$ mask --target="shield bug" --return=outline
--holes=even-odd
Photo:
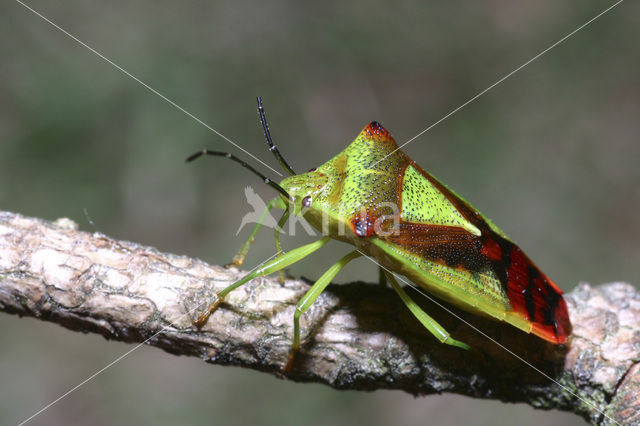
[[[283,168],[291,175],[277,184],[230,153],[205,150],[193,154],[186,161],[192,161],[203,155],[223,156],[239,163],[253,172],[279,192],[279,196],[268,203],[265,212],[277,207],[285,211],[278,225],[283,226],[291,213],[303,217],[325,236],[319,240],[284,253],[280,250],[279,228],[276,232],[277,257],[263,263],[251,273],[222,290],[195,323],[200,328],[229,293],[254,278],[282,270],[324,246],[331,238],[350,243],[357,248],[328,269],[297,304],[294,316],[294,336],[287,369],[300,345],[299,318],[313,303],[340,270],[356,257],[366,255],[376,259],[382,269],[381,278],[385,278],[420,322],[442,343],[468,349],[468,345],[451,337],[448,332],[414,303],[389,271],[403,275],[420,287],[448,302],[470,312],[503,321],[555,344],[565,343],[571,331],[567,306],[557,285],[542,272],[509,237],[478,210],[426,171],[399,149],[391,135],[377,122],[369,123],[348,147],[327,162],[305,173],[296,174],[272,142],[260,98],[258,98],[258,109],[269,148]],[[261,224],[257,223],[232,263],[240,266]]]

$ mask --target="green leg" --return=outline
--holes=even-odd
[[[294,337],[287,364],[284,369],[285,374],[290,370],[295,355],[299,349],[300,345],[300,331],[299,320],[301,315],[310,308],[310,307],[333,279],[348,262],[363,255],[358,249],[348,254],[333,265],[318,279],[307,293],[302,298],[298,303],[294,315]]]
[[[238,281],[218,292],[213,302],[209,304],[205,312],[193,322],[199,329],[206,323],[209,317],[223,301],[227,294],[254,278],[267,275],[280,270],[302,259],[325,245],[331,238],[327,236],[315,242],[299,247],[265,262],[253,271]]]
[[[443,343],[468,350],[472,349],[469,345],[454,339],[450,335],[443,327],[421,309],[407,294],[398,283],[393,275],[389,273],[386,273],[387,278],[391,285],[405,304],[417,319],[439,340]]]
[[[275,239],[276,249],[277,255],[281,255],[283,252],[281,248],[280,240],[280,236],[282,229],[284,225],[288,219],[291,211],[288,205],[287,205],[283,214],[277,225],[275,232]],[[285,279],[284,270],[280,270],[279,273],[280,284],[284,284]]]
[[[276,198],[269,201],[250,234],[245,242],[244,242],[239,251],[234,257],[232,261],[228,266],[234,265],[235,266],[241,266],[243,263],[251,245],[255,240],[255,238],[268,214],[274,207],[285,209],[287,206],[281,198]]]
[[[385,270],[380,266],[379,267],[379,283],[382,287],[386,287],[387,283],[386,274]]]

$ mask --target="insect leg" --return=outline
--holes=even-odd
[[[443,327],[421,309],[407,294],[398,283],[393,275],[389,273],[386,273],[387,278],[391,285],[412,313],[422,324],[426,328],[439,340],[443,343],[468,350],[472,349],[469,345],[454,339],[450,335]]]
[[[291,210],[288,205],[287,205],[283,214],[276,227],[275,232],[275,240],[277,256],[283,253],[281,246],[280,239],[280,235],[283,227],[290,215]],[[279,275],[280,284],[284,284],[285,278],[284,270],[280,270]]]
[[[262,213],[252,231],[245,242],[244,242],[239,251],[233,258],[231,263],[226,266],[241,266],[243,263],[251,245],[255,240],[255,238],[268,214],[273,208],[280,208],[285,209],[286,205],[282,199],[279,197],[269,201],[266,206],[266,207]],[[279,249],[278,254],[281,252]]]
[[[246,276],[218,292],[213,302],[209,304],[205,312],[193,322],[199,329],[206,323],[209,317],[223,301],[227,294],[254,278],[267,275],[280,270],[296,262],[309,255],[323,246],[331,239],[328,235],[319,240],[309,244],[291,250],[263,263],[252,272],[246,275]]]
[[[386,274],[385,270],[380,266],[379,267],[379,283],[381,287],[386,287],[387,283]]]
[[[292,366],[293,360],[295,355],[299,349],[300,345],[300,331],[299,320],[301,315],[311,306],[332,280],[340,271],[347,264],[352,260],[362,256],[361,251],[355,250],[345,256],[332,266],[318,279],[307,293],[301,298],[296,307],[294,314],[294,337],[291,349],[289,354],[288,361],[284,369],[285,373],[289,371]]]

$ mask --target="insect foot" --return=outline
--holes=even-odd
[[[235,267],[241,267],[244,262],[244,257],[240,258],[234,257],[231,262],[225,264],[223,268],[227,269]]]
[[[224,300],[225,299],[216,295],[214,301],[208,305],[206,311],[197,317],[192,323],[200,330],[207,322],[209,318],[215,311]]]
[[[284,375],[288,375],[292,368],[295,357],[298,351],[298,349],[292,347],[289,352],[287,362],[282,371],[283,376]]]

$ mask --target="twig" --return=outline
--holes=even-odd
[[[526,402],[536,408],[570,410],[596,424],[640,424],[640,293],[630,284],[616,283],[593,287],[583,283],[567,296],[574,333],[567,347],[557,347],[503,324],[460,312],[461,316],[558,382],[560,386],[427,301],[423,307],[459,339],[473,345],[474,351],[465,351],[438,343],[414,319],[390,289],[361,282],[329,287],[302,319],[304,343],[288,379],[319,382],[341,389],[400,389],[418,395],[446,392],[513,402]],[[99,333],[107,338],[129,342],[145,341],[174,354],[198,356],[211,363],[239,365],[280,375],[291,343],[293,308],[310,284],[302,280],[289,280],[283,285],[273,278],[258,279],[233,292],[200,332],[191,323],[217,290],[242,276],[242,271],[209,265],[199,260],[165,253],[133,243],[113,240],[101,234],[81,232],[73,222],[64,218],[53,223],[0,211],[0,310],[55,322],[74,330]]]

